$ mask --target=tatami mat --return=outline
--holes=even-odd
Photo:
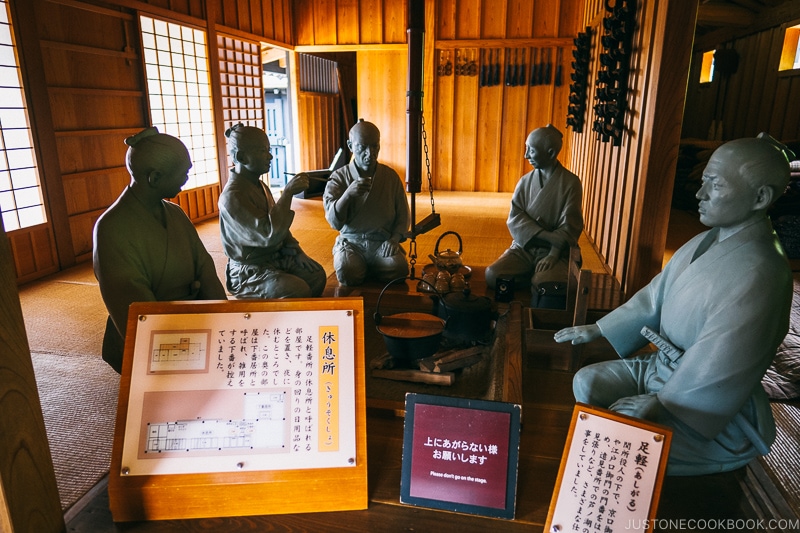
[[[772,402],[771,405],[777,428],[776,438],[769,454],[758,459],[763,464],[765,469],[774,480],[792,509],[800,509],[800,471],[795,467],[786,469],[786,465],[800,465],[800,435],[797,430],[800,426],[800,407],[797,402],[791,403]]]
[[[47,354],[33,352],[32,358],[60,497],[62,509],[68,509],[109,471],[119,383],[119,376],[100,357]]]

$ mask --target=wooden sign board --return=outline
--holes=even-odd
[[[548,532],[587,531],[649,531],[654,521],[667,461],[672,434],[670,428],[579,403],[575,407],[544,531]]]
[[[515,511],[520,432],[521,406],[509,403],[410,393],[406,397],[406,407],[401,482],[401,503],[468,514],[513,519]]]
[[[108,488],[110,507],[114,521],[153,520],[367,509],[367,473],[363,306],[362,298],[319,299],[245,300],[217,302],[158,302],[133,304],[130,309]]]

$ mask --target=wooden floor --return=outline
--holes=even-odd
[[[543,358],[523,345],[522,384],[524,422],[521,435],[516,518],[510,521],[443,512],[399,504],[399,473],[402,456],[403,419],[383,410],[369,410],[367,424],[369,504],[368,510],[252,517],[125,523],[114,524],[108,509],[107,493],[102,483],[79,504],[69,517],[68,530],[75,533],[197,531],[346,531],[350,532],[395,531],[433,532],[541,531],[546,518],[574,404],[571,388],[572,373],[550,368]],[[420,237],[416,241],[418,265],[426,265],[439,237],[444,231],[456,231],[462,239],[464,264],[472,266],[485,266],[492,262],[511,242],[504,224],[511,195],[497,194],[436,193],[436,212],[441,214],[442,226]],[[674,520],[674,524],[694,518],[736,519],[749,516],[749,507],[739,487],[740,472],[732,474],[686,478],[667,478],[662,489],[658,518]],[[293,232],[307,253],[322,263],[328,273],[332,272],[330,253],[336,234],[324,221],[320,199],[294,200],[296,215]],[[218,239],[216,220],[199,225],[199,231],[223,276],[225,260]],[[581,241],[585,264],[611,291],[615,289],[588,241]],[[601,343],[587,355],[589,361],[615,356]],[[427,197],[417,204],[420,219],[430,211]],[[658,531],[684,530],[665,522],[658,525]],[[455,248],[457,241],[441,241],[440,248]]]
[[[471,267],[486,267],[499,257],[512,241],[506,225],[512,193],[476,193],[437,191],[434,200],[433,211],[441,216],[441,225],[415,239],[417,275],[421,277],[421,269],[431,262],[430,255],[434,253],[438,245],[440,250],[462,250],[462,263]],[[337,234],[325,220],[321,196],[307,199],[293,199],[294,220],[292,224],[292,231],[306,253],[320,263],[328,274],[333,274],[332,248]],[[609,310],[619,305],[622,296],[619,290],[619,284],[608,274],[603,262],[586,236],[582,235],[578,242],[583,256],[583,268],[592,270],[595,290],[590,293],[590,308]],[[215,261],[219,277],[224,280],[226,259],[219,239],[218,223],[216,218],[198,224],[199,234]],[[422,192],[415,197],[416,218],[418,222],[432,212],[431,198]],[[406,241],[403,245],[411,260],[411,241]],[[455,232],[458,237],[452,235],[445,232]]]

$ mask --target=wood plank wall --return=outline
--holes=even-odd
[[[209,58],[218,57],[215,36],[218,28],[243,38],[291,47],[291,0],[254,0],[240,1],[218,0],[108,0],[101,5],[75,0],[11,0],[25,88],[28,100],[48,216],[48,223],[9,233],[17,281],[23,283],[91,259],[93,226],[97,218],[118,196],[130,179],[124,164],[125,151],[124,138],[150,125],[147,96],[140,50],[137,10],[204,29],[208,32]],[[194,221],[216,215],[219,184],[182,192],[175,200]],[[221,113],[221,96],[218,65],[211,61],[212,93],[215,98],[215,111]],[[225,173],[225,144],[221,142],[220,173]]]
[[[783,41],[785,24],[779,24],[758,32],[723,43],[710,43],[694,51],[687,96],[686,113],[682,134],[686,138],[708,139],[709,131],[713,120],[721,121],[723,129],[721,139],[726,140],[752,136],[764,131],[783,141],[791,141],[800,139],[800,75],[797,71],[789,74],[778,73],[778,67]],[[703,52],[722,48],[735,50],[739,58],[738,69],[730,75],[717,73],[711,83],[699,84],[699,75]],[[796,7],[795,17],[800,17],[800,7]]]
[[[500,85],[480,87],[480,76],[436,75],[433,83],[435,115],[431,126],[434,149],[434,185],[436,189],[471,191],[512,192],[521,174],[531,169],[523,157],[525,140],[530,130],[551,123],[565,133],[565,144],[560,160],[570,168],[570,137],[565,130],[569,89],[568,72],[572,58],[573,38],[578,34],[584,1],[571,0],[529,2],[510,0],[439,0],[436,4],[435,23],[434,62],[438,63],[442,53],[454,62],[458,53],[480,64],[482,49],[500,51]],[[525,54],[525,79],[529,80],[534,48],[548,51],[554,63],[561,49],[562,85],[558,87],[553,83],[532,86],[528,83],[512,86],[506,85],[503,74],[507,65],[520,65],[522,50]],[[552,65],[550,75],[555,75],[556,65]]]
[[[569,166],[570,149],[566,126],[569,68],[574,37],[577,33],[583,12],[584,0],[531,1],[527,0],[437,0],[426,2],[426,20],[423,111],[435,190],[512,191],[518,179],[528,168],[523,156],[525,139],[532,128],[552,123],[565,133],[565,147],[560,158]],[[357,75],[359,116],[376,123],[382,131],[381,160],[404,176],[406,165],[406,49],[407,3],[388,0],[297,0],[294,13],[297,50],[331,51],[359,45]],[[562,85],[480,87],[479,76],[436,76],[436,66],[440,51],[449,53],[452,62],[458,50],[471,50],[469,58],[480,62],[480,49],[525,49],[528,59],[533,47],[550,48],[554,62],[557,48],[562,48],[561,59],[564,81]],[[501,69],[507,60],[500,55]]]
[[[693,14],[697,9],[697,1],[639,0],[631,63],[624,136],[620,147],[600,140],[590,129],[595,117],[593,112],[594,81],[600,68],[599,59],[604,1],[592,0],[587,2],[584,24],[592,29],[592,54],[586,123],[583,134],[573,134],[572,156],[573,170],[583,179],[585,232],[627,295],[633,294],[661,270],[676,165],[694,26]]]

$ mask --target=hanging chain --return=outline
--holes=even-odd
[[[415,279],[415,267],[417,255],[416,243],[416,239],[412,237],[409,242],[409,260],[411,279]]]
[[[430,196],[431,210],[432,213],[435,213],[435,209],[434,200],[432,180],[431,167],[429,155],[429,150],[427,142],[427,136],[426,132],[425,127],[424,115],[421,115],[422,135],[424,155],[425,155],[425,162],[427,170],[427,176]]]

